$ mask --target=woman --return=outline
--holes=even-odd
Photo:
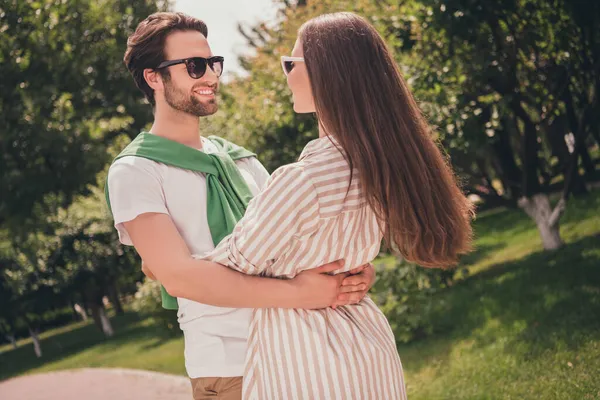
[[[362,18],[350,13],[338,13],[318,17],[302,25],[291,57],[283,57],[282,61],[293,96],[294,110],[299,113],[317,113],[320,138],[308,143],[298,162],[278,169],[263,192],[252,200],[243,219],[207,258],[245,273],[291,278],[306,268],[345,258],[344,271],[371,261],[377,256],[382,239],[409,260],[427,267],[446,267],[456,263],[458,256],[469,249],[471,238],[470,218],[473,208],[459,188],[451,170],[430,135],[429,129],[383,40],[372,26]],[[255,309],[251,325],[244,383],[244,399],[406,399],[402,369],[393,334],[385,317],[367,296],[359,304],[321,310]]]

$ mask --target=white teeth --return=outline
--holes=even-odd
[[[215,93],[211,90],[201,90],[197,93],[199,93],[203,95],[211,95]]]

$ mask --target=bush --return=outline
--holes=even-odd
[[[452,283],[453,270],[428,269],[400,260],[394,265],[379,264],[375,266],[377,271],[377,280],[370,295],[387,317],[394,332],[397,342],[404,343],[423,338],[433,333],[433,326],[431,315],[436,300],[435,293]]]
[[[146,278],[143,283],[138,283],[138,289],[131,304],[132,309],[142,315],[151,317],[154,321],[157,327],[163,328],[166,333],[175,335],[181,332],[177,320],[177,312],[174,310],[168,310],[163,308],[161,302],[161,296],[160,283]]]
[[[59,309],[52,310],[45,312],[41,318],[43,322],[40,323],[40,330],[44,330],[43,331],[62,326],[66,325],[76,320],[75,315],[71,307],[67,306]]]

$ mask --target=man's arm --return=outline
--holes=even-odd
[[[171,219],[167,214],[145,213],[130,221],[123,223],[136,249],[155,277],[172,296],[185,298],[202,303],[223,307],[246,308],[303,308],[307,309],[324,308],[336,303],[341,290],[341,282],[347,275],[330,276],[323,274],[342,268],[341,263],[332,263],[315,270],[308,271],[291,280],[285,280],[246,275],[235,271],[216,263],[194,259]]]
[[[237,307],[287,307],[323,307],[333,303],[322,302],[323,295],[328,293],[334,298],[334,292],[340,290],[333,278],[316,273],[301,274],[291,282],[276,281],[263,278],[247,277],[214,264],[192,260],[186,245],[173,223],[166,207],[160,172],[152,161],[141,159],[131,160],[126,158],[118,161],[111,166],[108,175],[108,182],[113,215],[120,239],[126,245],[135,244],[144,261],[144,265],[150,274],[157,273],[170,292],[208,304]],[[181,265],[174,260],[185,260]],[[248,294],[256,288],[257,292]],[[199,268],[207,265],[211,268]]]

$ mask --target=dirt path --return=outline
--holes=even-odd
[[[178,376],[146,371],[122,369],[85,368],[16,377],[0,383],[0,399],[5,400],[131,400],[135,399],[154,400],[192,400],[190,381],[186,378]]]

